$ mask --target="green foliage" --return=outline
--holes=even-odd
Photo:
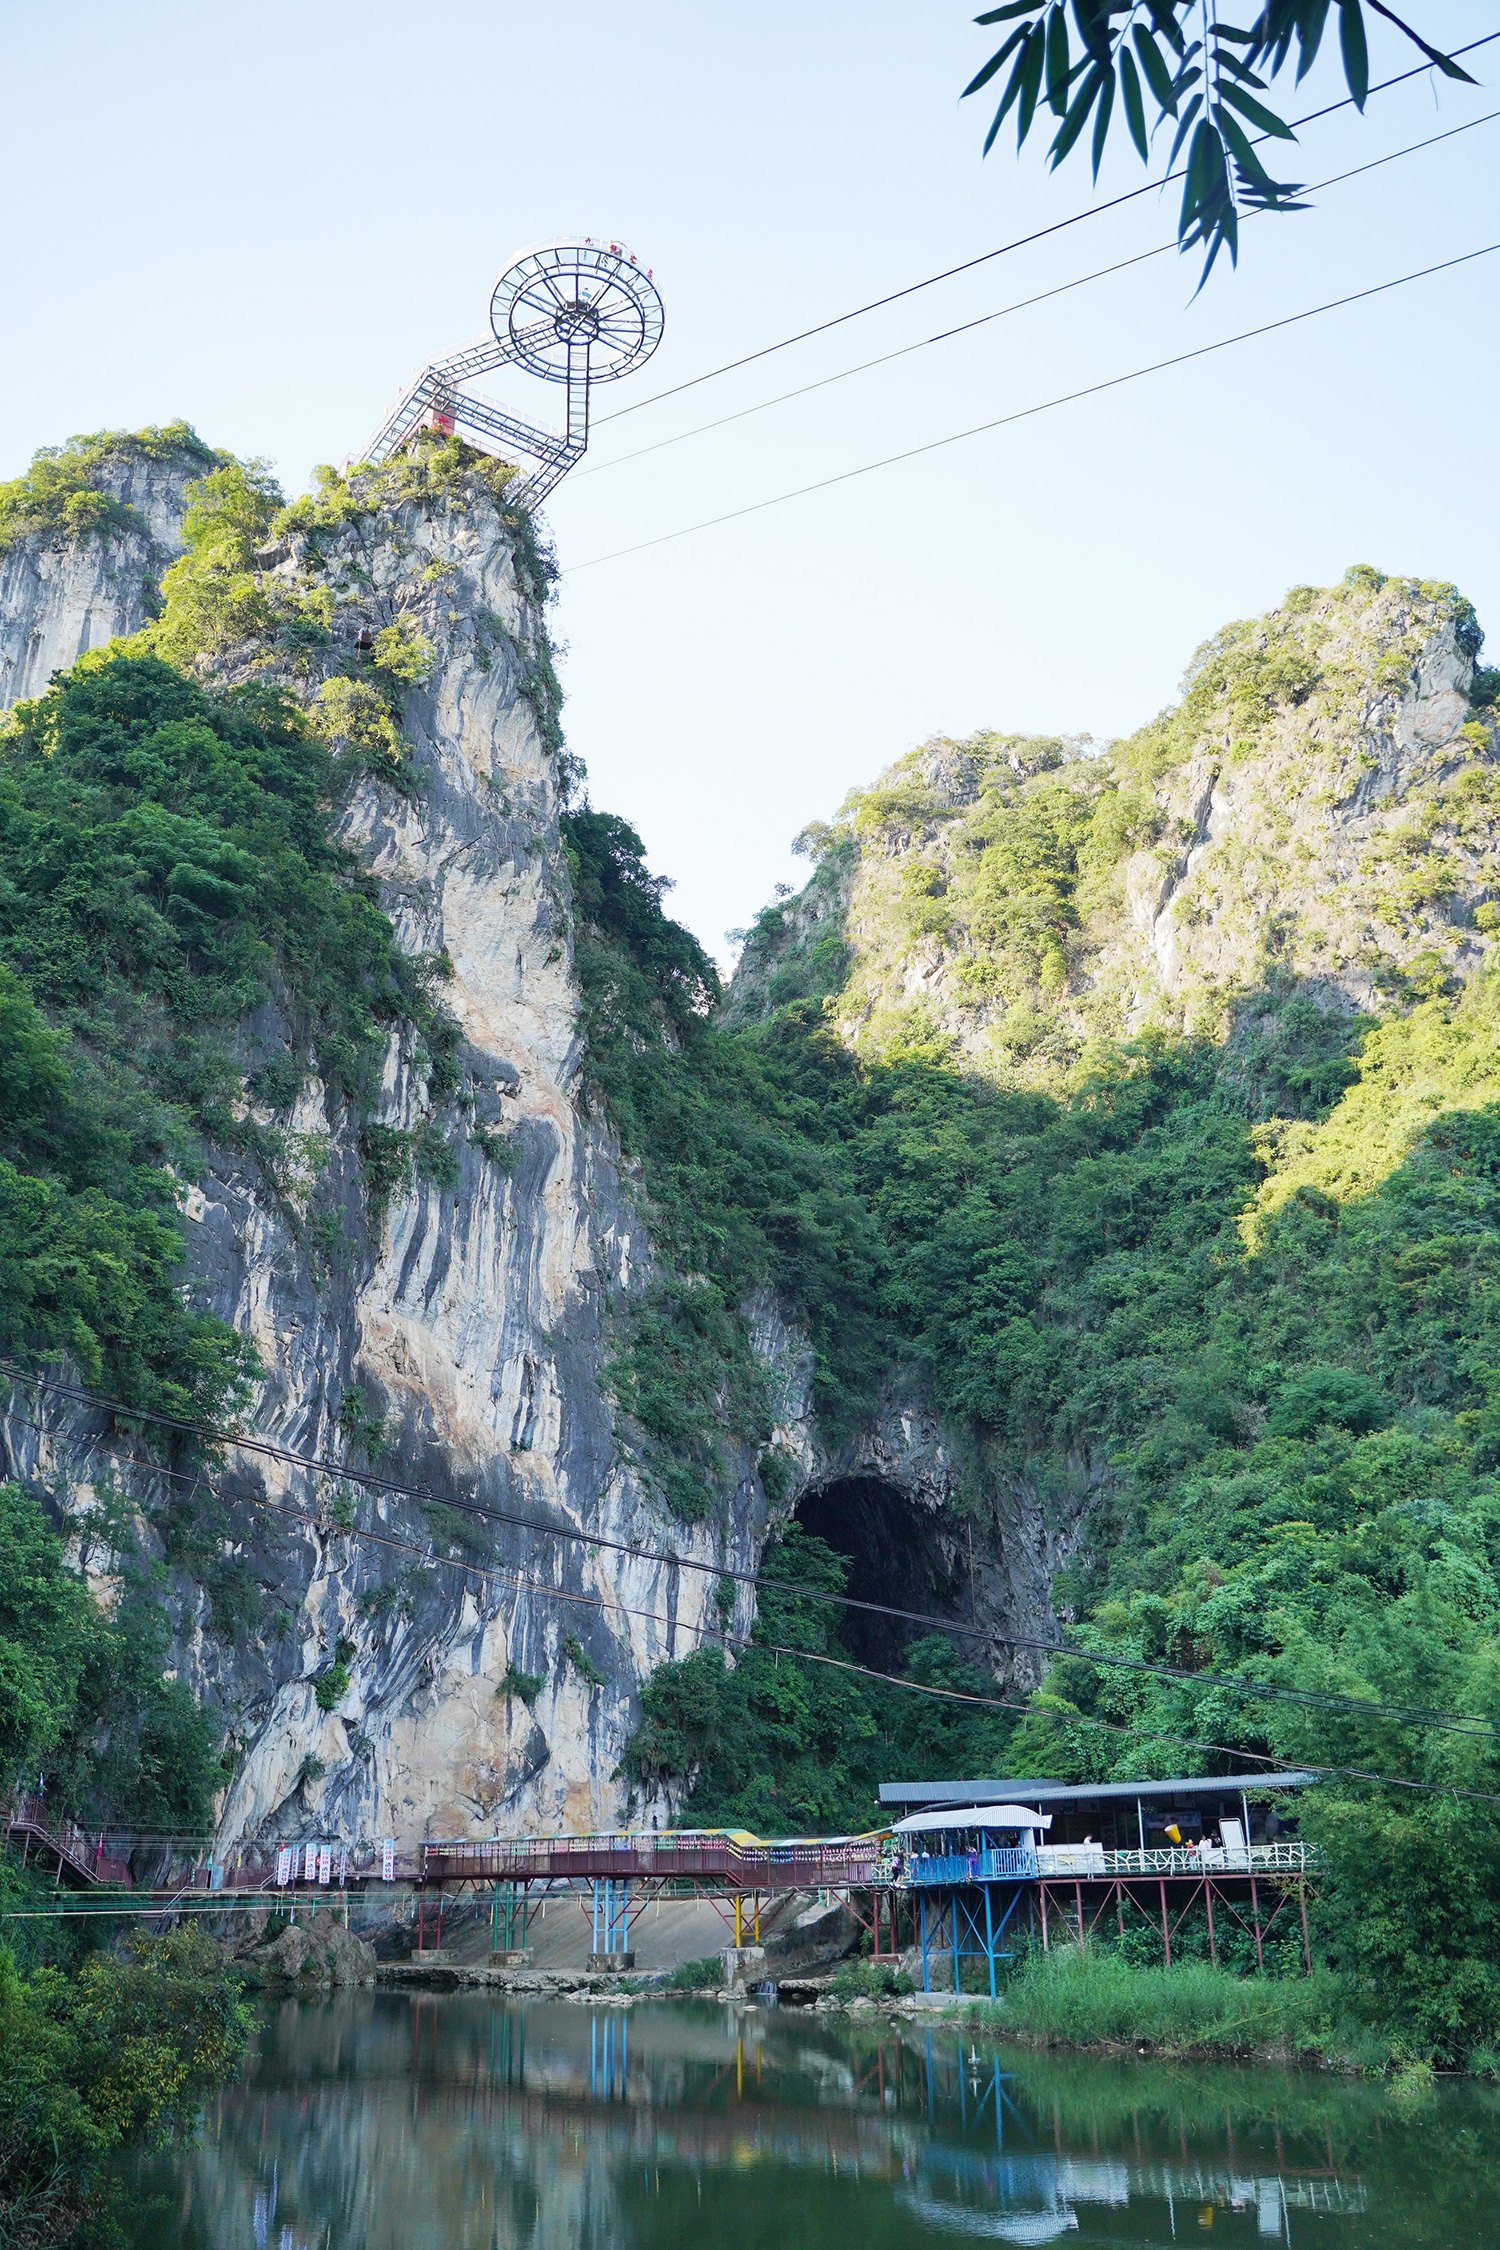
[[[1160,1932],[1154,1935],[1155,1963],[1136,1961],[1112,1937],[1080,1951],[1075,1944],[1023,1949],[996,2005],[974,2010],[974,2020],[988,2029],[1040,2042],[1072,2046],[1114,2045],[1133,2049],[1146,2046],[1167,2055],[1216,2050],[1241,2055],[1269,2050],[1310,2060],[1323,2056],[1378,2069],[1391,2051],[1390,2043],[1372,2039],[1341,1980],[1325,1969],[1306,1977],[1245,1979],[1204,1960],[1178,1961],[1162,1967]]]
[[[336,1643],[334,1660],[317,1678],[315,1685],[315,1698],[318,1708],[326,1713],[334,1711],[349,1689],[352,1675],[352,1662],[356,1652],[354,1643],[341,1635]]]
[[[120,1595],[109,1612],[102,1611],[68,1561],[65,1545],[35,1496],[12,1484],[0,1486],[0,1791],[46,1773],[48,1802],[64,1812],[107,1821],[127,1813],[140,1828],[192,1832],[202,1828],[220,1780],[214,1730],[183,1683],[162,1677],[169,1633],[152,1580],[120,1532],[118,1551],[100,1558],[114,1563],[120,1579]]]
[[[669,1988],[679,1991],[703,1991],[720,1988],[723,1966],[719,1955],[710,1955],[679,1964],[671,1972],[667,1980]]]
[[[256,550],[265,544],[284,499],[267,463],[236,461],[214,470],[189,487],[181,534],[187,550],[162,579],[163,615],[141,635],[142,643],[167,662],[179,666],[222,655],[267,633],[273,617],[272,598],[262,586],[255,562]]]
[[[1216,17],[1198,22],[1196,0],[1151,0],[1144,14],[1132,0],[1072,0],[1071,12],[1081,51],[1070,52],[1068,0],[1007,0],[976,18],[980,26],[1010,25],[1002,45],[963,91],[978,93],[1010,63],[1010,73],[983,147],[987,155],[1011,109],[1016,112],[1018,148],[1025,140],[1044,100],[1057,122],[1048,154],[1054,168],[1068,156],[1093,118],[1090,147],[1095,180],[1109,135],[1117,89],[1128,134],[1143,163],[1150,162],[1150,136],[1170,117],[1176,128],[1164,170],[1169,176],[1186,148],[1185,184],[1179,219],[1179,247],[1206,246],[1205,279],[1221,246],[1237,257],[1239,215],[1245,211],[1302,209],[1299,185],[1274,180],[1255,149],[1257,139],[1294,140],[1292,129],[1260,99],[1288,62],[1296,41],[1298,83],[1313,64],[1328,16],[1328,0],[1266,0],[1249,28],[1237,28]],[[1370,81],[1363,0],[1339,0],[1340,43],[1346,80],[1356,107],[1363,108]],[[1450,78],[1474,84],[1468,73],[1374,0],[1372,9],[1398,25],[1429,61]],[[1147,101],[1156,112],[1148,134]]]
[[[401,616],[374,636],[373,661],[376,668],[385,672],[395,681],[409,685],[418,683],[427,677],[435,662],[436,652],[432,643],[409,618]]]
[[[70,542],[126,529],[145,533],[145,523],[136,510],[97,488],[106,473],[122,461],[134,458],[157,461],[174,460],[210,472],[228,458],[203,444],[189,425],[182,421],[137,432],[107,431],[71,438],[65,446],[40,449],[24,476],[0,485],[0,553],[26,535]]]
[[[497,1697],[517,1697],[528,1707],[533,1704],[545,1684],[544,1678],[540,1675],[529,1674],[517,1668],[513,1662],[508,1662],[506,1670],[495,1691]]]
[[[181,1928],[160,1939],[132,1936],[119,1954],[96,1953],[71,1981],[52,1968],[21,1976],[9,1953],[0,1948],[0,2047],[7,2064],[0,2076],[0,2238],[39,2249],[80,2240],[99,2240],[105,2223],[101,2181],[106,2163],[122,2147],[158,2145],[192,2126],[204,2098],[233,2074],[250,2031],[249,2019],[215,1946],[197,1929]]]
[[[243,1341],[181,1300],[174,1278],[183,1249],[172,1176],[195,1165],[192,1129],[257,1156],[275,1181],[283,1143],[243,1105],[237,1028],[250,1011],[273,999],[288,1021],[286,1046],[269,1054],[251,1089],[283,1112],[294,1102],[310,1057],[339,1101],[356,1110],[374,1093],[390,1033],[407,1026],[438,1064],[457,1034],[437,992],[441,966],[402,955],[356,864],[333,836],[347,764],[305,728],[294,706],[268,688],[238,689],[214,698],[152,655],[88,657],[38,701],[18,707],[0,738],[0,1011],[11,1032],[0,1085],[0,1341],[71,1354],[85,1375],[126,1399],[185,1414],[218,1412],[247,1361]],[[375,1164],[374,1199],[387,1182]]]
[[[897,1970],[893,1963],[857,1958],[842,1963],[834,1975],[832,1987],[835,1997],[844,2001],[861,1997],[905,1997],[915,1989],[914,1979],[907,1973]]]
[[[906,1694],[853,1673],[837,1629],[838,1612],[816,1597],[844,1590],[846,1560],[794,1524],[767,1551],[751,1645],[730,1669],[720,1648],[706,1647],[656,1670],[641,1691],[641,1721],[623,1760],[624,1775],[638,1788],[690,1783],[682,1815],[685,1825],[744,1827],[764,1836],[858,1830],[879,1823],[879,1782],[945,1771],[1002,1772],[1009,1720],[949,1702]],[[989,1686],[939,1634],[917,1642],[907,1654],[907,1675],[924,1684],[983,1696]]]
[[[563,1653],[570,1667],[590,1689],[605,1685],[606,1676],[590,1656],[577,1635],[571,1633],[565,1636],[563,1643]]]

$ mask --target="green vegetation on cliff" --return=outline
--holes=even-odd
[[[1059,1526],[1083,1531],[1054,1592],[1076,1647],[1208,1673],[1476,1716],[1481,1731],[1454,1733],[1349,1716],[1059,1658],[993,1770],[1085,1779],[1229,1768],[1237,1751],[1365,1769],[1429,1784],[1434,1796],[1331,1783],[1302,1823],[1331,1855],[1318,1939],[1356,2009],[1403,2021],[1423,2048],[1458,2055],[1500,2031],[1500,1823],[1500,1651],[1500,977],[1485,972],[1397,986],[1406,1008],[1374,1026],[1275,964],[1219,1001],[1227,1038],[1163,1027],[1074,1049],[1052,1078],[969,1068],[929,1014],[886,1012],[878,1043],[853,1040],[844,997],[862,975],[853,952],[836,992],[738,1010],[740,1029],[658,1013],[650,1060],[658,1111],[628,1098],[652,1038],[650,1008],[634,1005],[627,1053],[595,1050],[605,1090],[670,1242],[699,1243],[692,1270],[713,1274],[742,1351],[745,1280],[707,1245],[786,1241],[781,1182],[805,1178],[857,1253],[799,1267],[789,1290],[770,1257],[750,1267],[810,1329],[849,1412],[873,1403],[870,1376],[908,1367],[972,1450],[964,1504],[982,1531],[1007,1483],[1026,1478]],[[710,1651],[652,1676],[630,1772],[696,1778],[684,1815],[766,1823],[803,1806],[840,1825],[874,1814],[872,1779],[905,1763],[900,1727],[870,1698],[863,1711],[887,1737],[835,1760],[829,1744],[857,1739],[839,1674],[819,1676],[782,1712],[750,1657],[729,1698]],[[1042,877],[1057,863],[1053,766],[981,851],[1006,856],[1004,880],[972,882],[995,972],[1040,1010],[1055,957],[1072,979],[1065,913]],[[1465,802],[1489,804],[1496,780],[1490,718],[1482,713],[1454,751]],[[1146,818],[1126,807],[1100,865],[1069,844],[1072,885],[1113,883]],[[672,1393],[684,1430],[713,1415],[712,1369]],[[803,909],[802,930],[826,950],[849,926]],[[1469,633],[1471,612],[1437,588],[1424,598]],[[913,811],[875,794],[870,820],[911,824]],[[1219,669],[1212,710],[1238,693],[1239,673]],[[1167,719],[1152,730],[1182,756],[1193,746]],[[668,939],[634,944],[641,971]],[[1329,757],[1356,755],[1332,728]]]

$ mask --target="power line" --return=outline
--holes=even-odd
[[[570,566],[561,574],[566,577],[744,518],[934,452],[1171,369],[1424,279],[1462,266],[1500,250],[1496,243],[1211,343],[1036,404],[737,509]]]
[[[675,396],[951,279],[1149,194],[1158,193],[1184,173],[1176,171],[1071,216],[788,337],[596,419],[597,427]],[[1294,130],[1353,106],[1352,97],[1347,97],[1291,122]],[[1369,95],[1426,74],[1429,66],[1423,64],[1368,88]],[[1498,31],[1451,50],[1455,58],[1500,39]],[[1254,145],[1261,145],[1269,136],[1262,134],[1251,137]]]
[[[1258,1751],[1077,1712],[1052,1711],[1042,1714],[1051,1722],[1251,1762],[1263,1772],[1313,1772],[1330,1779],[1349,1779],[1443,1797],[1500,1805],[1499,1794]],[[657,1610],[626,1604],[607,1594],[589,1594],[545,1585],[531,1577],[463,1559],[432,1555],[408,1541],[351,1527],[338,1535],[412,1554],[429,1566],[462,1571],[486,1582],[548,1600],[631,1617],[670,1629],[670,1621]],[[829,1654],[725,1631],[712,1637],[719,1646],[788,1657],[939,1701],[1033,1717],[1039,1715],[1028,1702],[930,1685]],[[306,1523],[313,1521],[306,1510],[266,1500],[258,1503],[272,1512]],[[1243,1785],[1254,1781],[1253,1770],[1224,1776]],[[700,1646],[709,1645],[708,1634],[700,1632]]]
[[[1003,307],[704,424],[574,472],[573,483],[578,482],[785,404],[965,334],[1165,255],[1178,247],[1174,239]],[[1305,194],[1321,193],[1415,153],[1420,153],[1500,117],[1497,110],[1309,186]]]
[[[635,1561],[653,1562],[834,1607],[1056,1659],[1067,1656],[1099,1668],[1120,1670],[1184,1685],[1228,1691],[1248,1700],[1282,1701],[1332,1715],[1380,1720],[1479,1739],[1500,1740],[1500,1731],[1478,1717],[1415,1706],[1390,1704],[1177,1667],[996,1630],[728,1567],[553,1524],[474,1501],[443,1500],[454,1511],[574,1545],[622,1554]],[[149,1421],[422,1504],[436,1498],[420,1489],[277,1445],[274,1441],[215,1431],[209,1426],[123,1406],[80,1388],[32,1375],[1,1360],[0,1373],[96,1408]],[[12,1417],[40,1434],[87,1451],[101,1450],[153,1474],[181,1483],[198,1482],[198,1472],[176,1471],[154,1461],[122,1453],[104,1440],[93,1440]],[[449,1566],[494,1576],[487,1566],[428,1555],[426,1550],[387,1534],[340,1528],[342,1533]],[[539,1581],[519,1576],[503,1582],[558,1599],[604,1609],[607,1598],[542,1587]],[[317,1519],[305,1509],[261,1497],[248,1504],[317,1528]],[[1027,1704],[1003,1704],[1006,1709],[1027,1710]]]

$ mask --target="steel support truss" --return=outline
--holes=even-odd
[[[484,451],[518,455],[534,465],[506,493],[506,506],[533,512],[587,450],[589,418],[589,348],[585,341],[568,348],[566,429],[561,433],[537,428],[461,387],[476,376],[523,360],[517,345],[489,338],[426,367],[393,408],[367,448],[367,461],[378,465],[400,449],[422,425],[470,434]]]
[[[1145,1918],[1161,1935],[1164,1965],[1171,1966],[1172,1941],[1193,1909],[1201,1903],[1205,1914],[1211,1963],[1218,1965],[1216,1909],[1254,1940],[1258,1968],[1264,1969],[1264,1948],[1282,1914],[1296,1905],[1306,1973],[1312,1975],[1308,1915],[1308,1881],[1305,1875],[1294,1878],[1216,1877],[1206,1874],[1197,1879],[1042,1879],[1036,1886],[1037,1913],[1043,1950],[1051,1950],[1055,1922],[1062,1923],[1063,1941],[1083,1946],[1113,1907],[1118,1934],[1124,1935],[1126,1909]],[[1249,1918],[1241,1911],[1248,1880]],[[1268,1890],[1273,1901],[1268,1914],[1263,1911]]]
[[[1024,1881],[1015,1883],[981,1883],[919,1889],[918,1893],[920,1940],[924,1991],[931,1991],[933,1970],[951,1963],[952,1991],[961,1993],[961,1964],[964,1958],[978,1958],[986,1968],[990,1998],[997,1997],[996,1963],[1010,1954],[999,1944],[1020,1902],[1033,1886]]]

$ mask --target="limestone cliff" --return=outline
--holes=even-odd
[[[611,1320],[652,1270],[650,1232],[589,1076],[574,969],[570,876],[559,828],[563,789],[536,559],[496,480],[474,472],[417,498],[388,483],[310,531],[292,531],[258,556],[259,596],[279,614],[327,617],[326,646],[262,635],[199,664],[211,686],[275,683],[311,708],[325,678],[356,674],[374,637],[393,625],[433,657],[403,701],[404,792],[369,777],[351,795],[341,824],[407,951],[452,964],[441,996],[458,1021],[457,1086],[430,1102],[422,1055],[392,1039],[378,1115],[359,1129],[330,1098],[273,1003],[241,1027],[242,1114],[280,1141],[279,1166],[213,1146],[182,1194],[193,1297],[253,1339],[264,1371],[243,1420],[258,1435],[327,1469],[230,1452],[202,1480],[224,1505],[220,1558],[256,1591],[247,1616],[227,1630],[200,1581],[175,1569],[170,1594],[179,1667],[221,1719],[235,1770],[221,1806],[219,1848],[301,1834],[363,1839],[609,1825],[625,1803],[616,1772],[646,1672],[725,1630],[715,1598],[720,1568],[755,1571],[771,1521],[829,1478],[877,1474],[934,1522],[924,1596],[944,1603],[960,1575],[982,1612],[1031,1631],[1047,1624],[1048,1534],[1018,1517],[1004,1550],[971,1556],[937,1520],[962,1475],[952,1438],[897,1388],[870,1427],[832,1446],[812,1409],[809,1353],[769,1300],[754,1310],[756,1346],[777,1371],[784,1480],[773,1506],[744,1447],[730,1460],[717,1519],[690,1528],[669,1515],[631,1445],[607,1389]],[[143,577],[173,553],[183,464],[127,461],[111,487],[147,526],[23,541],[12,585],[33,688],[84,633],[93,647],[152,608]],[[12,1468],[61,1492],[83,1528],[103,1479],[119,1472],[101,1417],[14,1405],[4,1432]],[[250,1091],[280,1059],[303,1084],[290,1115],[259,1109]],[[379,1197],[360,1140],[373,1128],[409,1157]],[[357,1509],[341,1461],[386,1480]],[[753,1602],[740,1586],[727,1623],[747,1630]],[[131,1470],[130,1489],[147,1504],[167,1491]]]
[[[1500,827],[1493,700],[1474,702],[1478,627],[1454,589],[1359,570],[1335,590],[1296,589],[1270,617],[1227,628],[1197,653],[1179,704],[1128,741],[1108,746],[995,734],[926,743],[849,799],[836,823],[807,834],[820,869],[804,893],[762,914],[735,982],[729,1020],[748,1023],[796,992],[825,993],[847,1038],[872,1054],[913,1037],[937,1036],[974,1065],[1017,1083],[1052,1084],[1087,1062],[1091,1044],[1157,1030],[1225,1035],[1237,1006],[1269,977],[1293,978],[1328,1004],[1377,1013],[1397,995],[1472,973],[1488,952],[1500,888]]]
[[[182,551],[180,529],[185,485],[214,466],[218,457],[183,428],[137,435],[109,433],[56,450],[56,487],[44,496],[51,504],[23,512],[13,527],[0,523],[0,709],[44,691],[52,675],[117,635],[134,632],[155,613],[162,570]]]

